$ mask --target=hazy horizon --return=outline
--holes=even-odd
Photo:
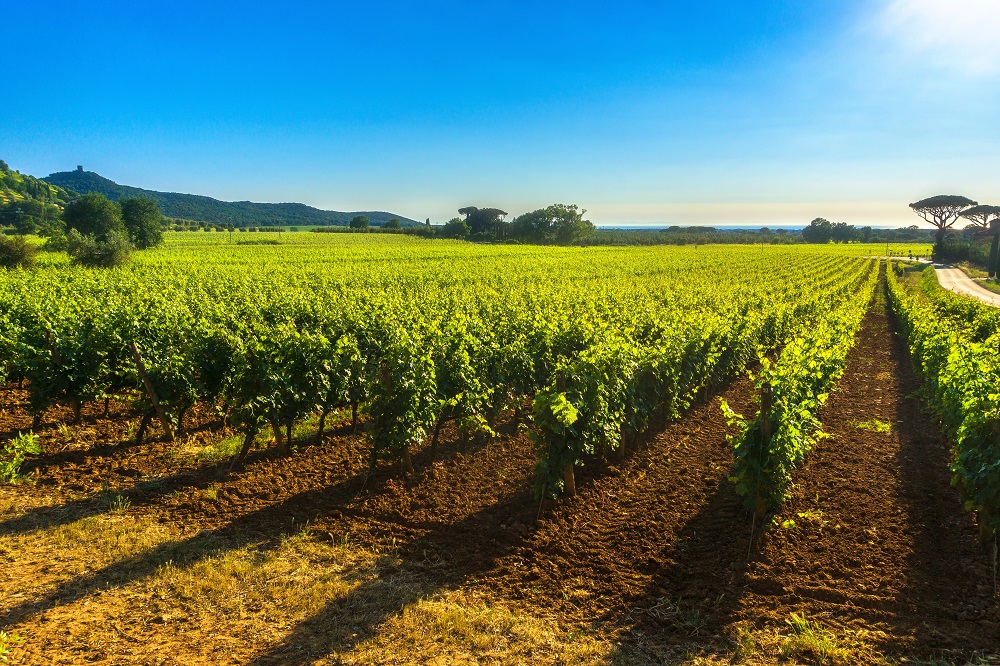
[[[251,3],[235,14],[225,5],[104,3],[97,7],[54,2],[43,30],[27,30],[39,18],[29,5],[10,6],[1,33],[14,67],[50,82],[46,94],[21,93],[0,108],[0,156],[14,168],[40,177],[80,165],[124,185],[201,195],[232,201],[299,202],[331,210],[386,210],[418,220],[446,221],[465,205],[495,206],[516,214],[555,202],[579,204],[597,226],[694,225],[803,226],[816,216],[866,227],[921,224],[906,204],[939,193],[963,194],[984,203],[1000,203],[1000,43],[980,37],[1000,30],[1000,5],[988,0],[835,1],[812,7],[788,0],[690,5],[518,3],[513,2],[335,5]]]

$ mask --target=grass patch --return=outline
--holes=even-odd
[[[840,646],[836,635],[831,631],[814,622],[809,621],[804,615],[792,613],[787,622],[792,631],[786,637],[779,650],[780,657],[787,658],[801,656],[811,657],[821,664],[847,663],[850,656],[849,652]]]
[[[996,278],[991,279],[986,279],[978,283],[988,290],[992,292],[1000,294],[1000,281]]]
[[[358,666],[413,663],[416,655],[420,655],[420,664],[461,664],[484,663],[499,665],[532,664],[605,664],[612,649],[607,642],[595,638],[591,632],[563,628],[548,618],[539,618],[512,610],[499,604],[491,604],[459,592],[451,592],[416,601],[385,622],[376,636],[358,645],[351,653],[339,656],[343,663]]]
[[[962,270],[972,279],[980,279],[987,278],[988,272],[981,269],[966,262],[962,262],[957,266]]]
[[[0,629],[0,662],[7,662],[11,646],[24,640],[17,633],[8,633]]]
[[[867,421],[853,422],[853,426],[859,429],[877,433],[887,433],[891,432],[891,424],[887,422],[876,419],[865,420]]]

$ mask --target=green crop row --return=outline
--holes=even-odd
[[[1000,356],[997,352],[1000,336],[996,331],[982,340],[983,331],[978,325],[970,328],[969,323],[984,321],[996,315],[987,306],[948,294],[938,294],[929,302],[907,292],[894,276],[890,274],[888,291],[891,305],[907,338],[913,362],[927,382],[929,400],[953,446],[952,468],[954,484],[960,488],[967,509],[975,511],[984,530],[993,534],[1000,526]]]
[[[550,447],[546,419],[569,423],[571,462],[576,466],[592,451],[613,448],[616,432],[641,430],[658,405],[674,416],[687,406],[696,390],[740,370],[763,349],[778,347],[831,304],[849,297],[871,271],[871,261],[819,250],[786,249],[542,248],[530,246],[488,246],[376,236],[290,234],[294,241],[276,246],[243,246],[170,239],[164,248],[144,252],[129,266],[101,271],[55,263],[33,270],[0,273],[0,381],[23,382],[37,429],[54,405],[71,404],[77,413],[86,403],[112,398],[133,401],[142,417],[141,434],[157,413],[165,431],[181,427],[194,404],[207,406],[245,433],[245,454],[260,429],[273,429],[277,444],[286,450],[295,423],[348,406],[366,416],[374,463],[380,456],[400,460],[409,468],[411,449],[435,437],[444,422],[453,421],[463,436],[492,432],[501,414],[521,409],[535,397],[542,472],[565,469],[564,449]]]
[[[734,412],[724,401],[722,407],[731,425],[738,425],[738,431],[732,438],[734,463],[730,477],[739,495],[745,498],[745,507],[754,510],[758,519],[787,499],[793,472],[822,435],[818,412],[843,373],[848,353],[870,303],[877,279],[877,272],[873,270],[856,288],[851,297],[838,303],[829,303],[826,312],[815,317],[799,336],[787,343],[776,362],[761,356],[761,367],[754,386],[761,396],[761,407],[755,418],[750,420]]]

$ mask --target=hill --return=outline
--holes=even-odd
[[[21,233],[34,233],[47,224],[59,218],[62,209],[67,202],[76,197],[76,193],[9,168],[5,161],[0,160],[0,228],[12,228]]]
[[[228,202],[201,195],[154,191],[120,184],[79,167],[76,171],[60,172],[49,175],[45,180],[52,184],[81,193],[98,192],[115,201],[123,197],[146,196],[156,200],[165,216],[218,224],[231,224],[237,227],[268,226],[347,225],[355,215],[366,215],[373,225],[379,226],[396,217],[404,227],[419,225],[417,221],[384,211],[364,211],[346,212],[322,210],[300,203],[258,203],[246,201]]]
[[[23,202],[37,201],[54,204],[62,204],[72,199],[76,194],[62,187],[51,184],[45,181],[9,168],[6,162],[0,159],[0,207]]]

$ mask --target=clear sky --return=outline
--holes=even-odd
[[[580,204],[596,224],[804,224],[816,216],[859,224],[910,224],[918,221],[905,204],[933,194],[954,193],[1000,205],[1000,1],[988,0],[758,0],[663,2],[436,1],[408,2],[108,2],[7,2],[0,29],[6,85],[0,107],[0,157],[21,171],[40,176],[81,165],[124,184],[238,200],[297,201],[336,210],[379,209],[442,223],[465,205],[495,206],[516,214],[555,202]]]

